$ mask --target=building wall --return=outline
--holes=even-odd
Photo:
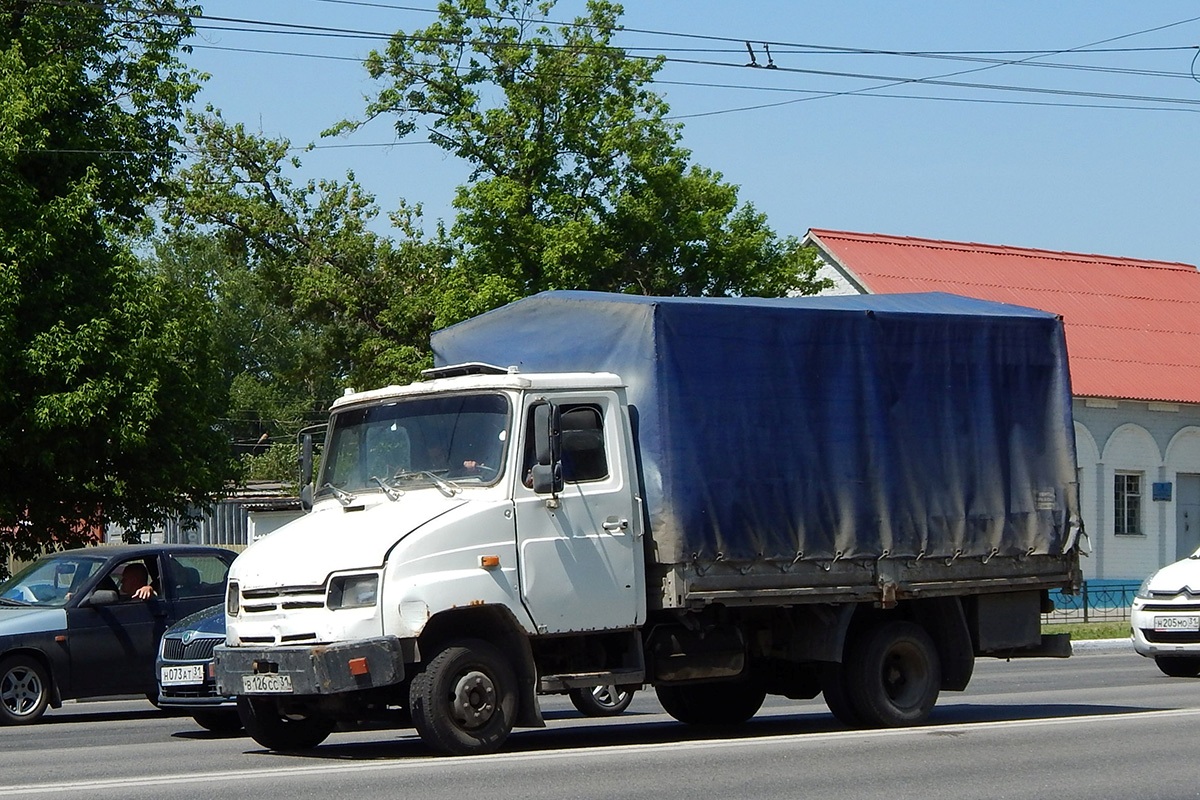
[[[1093,553],[1082,562],[1086,579],[1138,580],[1179,557],[1194,534],[1181,528],[1190,522],[1182,516],[1180,480],[1200,474],[1200,405],[1154,403],[1120,400],[1075,398],[1073,404],[1081,485],[1081,511]],[[1141,477],[1140,530],[1136,534],[1117,533],[1115,476],[1121,472]],[[1155,483],[1168,487],[1160,500],[1153,499]]]

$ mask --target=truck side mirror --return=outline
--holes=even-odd
[[[561,447],[561,413],[558,407],[552,403],[543,401],[533,405],[533,417],[535,458],[536,462],[532,469],[532,487],[535,493],[543,494],[560,492],[563,486],[560,457]]]
[[[311,433],[306,432],[301,435],[300,450],[300,496],[302,508],[307,512],[311,510],[313,505],[313,489],[312,485],[313,475],[313,438]]]
[[[560,463],[552,466],[546,465],[535,465],[532,469],[532,490],[538,494],[552,494],[561,491],[563,487],[563,482]]]

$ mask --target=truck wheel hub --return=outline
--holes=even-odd
[[[455,687],[454,694],[453,710],[455,718],[466,728],[477,728],[487,723],[495,712],[495,686],[489,676],[474,669],[460,677]]]

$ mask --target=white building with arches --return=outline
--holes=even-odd
[[[1081,510],[1091,552],[1083,561],[1084,579],[1134,581],[1200,548],[1200,272],[1193,265],[990,245],[813,229],[804,241],[815,247],[834,286],[829,294],[939,291],[1038,308],[1063,316],[1070,360]]]

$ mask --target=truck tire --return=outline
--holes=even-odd
[[[852,642],[846,676],[851,705],[867,727],[902,727],[921,723],[927,718],[939,695],[941,682],[940,664],[933,639],[919,624],[906,621],[892,621],[878,624],[866,629]]]
[[[237,701],[239,717],[248,734],[259,744],[271,750],[292,751],[316,747],[328,737],[335,725],[333,720],[315,716],[282,715],[274,700],[239,696]]]
[[[847,670],[845,664],[827,663],[820,668],[820,679],[823,698],[828,708],[839,722],[851,728],[858,728],[864,726],[863,717],[853,705],[847,684]]]
[[[572,703],[578,711],[587,716],[596,717],[603,717],[619,715],[628,708],[633,698],[634,689],[610,685],[570,690],[569,695]]]
[[[1156,656],[1154,660],[1161,672],[1167,676],[1188,678],[1200,676],[1200,657],[1188,656]]]
[[[765,688],[759,683],[751,681],[729,681],[708,683],[656,686],[655,691],[662,706],[669,715],[683,723],[697,725],[733,725],[743,723],[755,715],[765,699]]]
[[[36,658],[26,655],[14,655],[0,661],[0,723],[13,725],[30,724],[41,718],[49,703],[51,688],[46,670]]]
[[[230,733],[242,730],[243,726],[238,711],[233,709],[222,709],[224,710],[201,711],[196,712],[191,716],[198,725],[207,730],[219,733]]]
[[[438,753],[450,755],[474,755],[494,752],[500,748],[511,733],[516,716],[518,686],[513,668],[498,649],[486,641],[475,639],[463,639],[448,644],[413,676],[410,686],[410,711],[414,726],[425,743]]]

